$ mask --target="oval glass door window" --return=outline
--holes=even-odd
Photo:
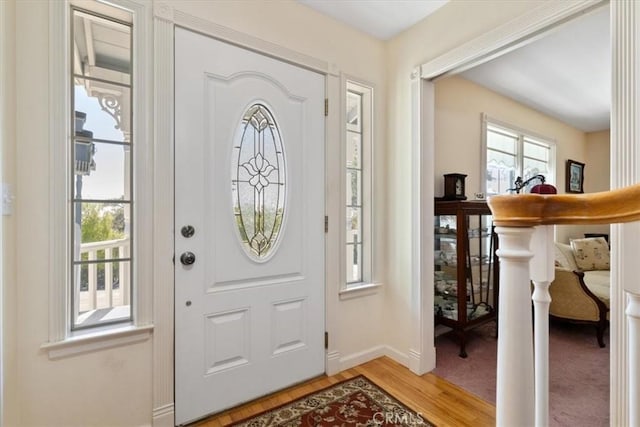
[[[285,212],[286,176],[285,159],[280,131],[271,112],[265,105],[257,103],[250,106],[243,116],[234,139],[235,143],[232,170],[232,191],[235,220],[243,248],[249,257],[257,261],[265,260],[275,247],[279,237]]]

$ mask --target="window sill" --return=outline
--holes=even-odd
[[[370,283],[362,282],[364,283],[354,284],[347,288],[340,289],[339,296],[340,300],[345,300],[367,296],[372,295],[377,293],[382,286],[382,283]]]
[[[69,337],[61,341],[44,343],[40,348],[48,352],[49,359],[53,360],[105,349],[134,343],[144,341],[150,338],[153,330],[153,325],[136,326],[128,325],[123,327],[113,328],[96,332],[86,333]]]

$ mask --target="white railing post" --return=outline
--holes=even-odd
[[[130,305],[130,282],[131,278],[130,271],[130,262],[125,263],[121,263],[119,268],[120,276],[120,284],[119,286],[123,305]],[[125,258],[129,257],[131,252],[130,247],[129,240],[127,240],[126,245],[123,245],[120,249],[121,257]]]
[[[499,226],[495,229],[499,237],[499,248],[497,252],[500,258],[500,282],[498,316],[499,333],[498,338],[496,408],[496,426],[534,426],[534,379],[531,304],[530,271],[529,264],[533,254],[530,250],[530,244],[533,227],[510,227]]]
[[[534,325],[535,373],[535,425],[539,427],[548,425],[549,414],[549,307],[551,300],[549,292],[549,287],[555,276],[553,238],[553,226],[537,226],[532,237],[531,248],[534,255],[530,263],[531,279],[535,285],[533,295],[535,327]]]
[[[88,273],[88,295],[89,309],[97,309],[97,263],[90,263],[87,265]],[[97,253],[94,249],[88,252],[88,261],[95,261]]]
[[[637,404],[640,402],[640,295],[629,292],[627,292],[627,298],[628,302],[626,310],[628,329],[628,358],[629,374],[628,378],[629,402],[632,402],[629,406],[629,426],[640,426],[640,405]]]
[[[112,287],[113,283],[113,263],[104,262],[105,274],[105,288],[107,304],[107,307],[113,307],[113,291]],[[113,259],[113,248],[107,247],[105,250],[105,259]]]
[[[130,286],[129,263],[120,263],[118,272],[119,290],[117,293],[113,291],[113,263],[104,263],[105,273],[105,290],[98,295],[97,284],[97,278],[98,263],[91,263],[87,265],[88,273],[88,287],[86,291],[75,290],[77,296],[74,300],[77,306],[74,312],[82,312],[95,309],[112,307],[122,305],[127,305],[130,303],[129,292]],[[130,252],[130,239],[120,239],[114,240],[87,243],[80,246],[80,254],[86,254],[88,260],[94,261],[98,259],[98,252],[104,249],[104,259],[111,259],[115,257],[115,249],[118,248],[118,258],[125,258],[129,256]]]

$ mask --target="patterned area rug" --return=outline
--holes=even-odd
[[[233,426],[259,427],[276,426],[300,426],[304,427],[317,426],[435,426],[421,414],[410,409],[362,375],[334,385],[235,424]]]

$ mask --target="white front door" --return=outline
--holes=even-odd
[[[324,363],[324,76],[311,71],[179,28],[175,35],[175,400],[176,423],[181,424],[255,398],[323,373]]]

